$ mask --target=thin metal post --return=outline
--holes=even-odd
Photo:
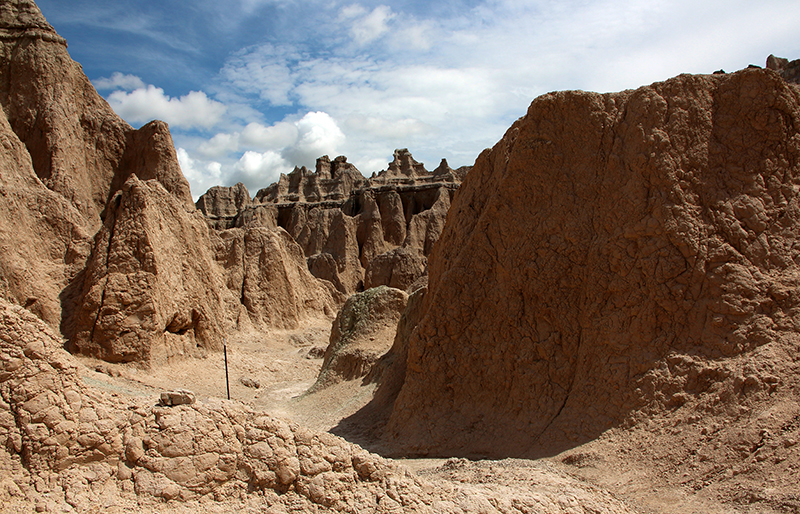
[[[226,340],[224,337],[223,342],[224,357],[225,367],[226,389],[227,389],[227,399],[230,400],[230,392],[229,383],[228,372],[227,351]]]

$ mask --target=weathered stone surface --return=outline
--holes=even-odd
[[[26,148],[10,128],[3,112],[0,112],[0,295],[13,303],[25,306],[53,327],[58,328],[61,322],[62,303],[60,297],[61,292],[82,268],[90,253],[91,237],[87,231],[85,218],[62,196],[46,188],[35,174]]]
[[[318,279],[309,273],[301,249],[284,229],[254,228],[244,229],[236,228],[221,232],[215,243],[217,261],[222,264],[228,289],[236,296],[248,315],[250,323],[257,328],[296,328],[300,321],[310,316],[325,316],[333,318],[344,298],[330,283]]]
[[[775,71],[785,80],[790,83],[796,84],[800,84],[800,59],[794,60],[790,62],[788,59],[776,57],[771,55],[767,58],[766,65],[767,68]]]
[[[315,391],[342,381],[357,379],[369,374],[375,362],[388,351],[392,344],[399,319],[406,306],[408,295],[400,290],[384,286],[380,286],[351,296],[343,305],[332,325],[330,340],[318,378],[311,390]]]
[[[427,266],[427,259],[421,251],[415,248],[400,247],[376,256],[370,261],[365,271],[364,286],[368,289],[382,285],[386,285],[390,287],[405,290],[409,289],[419,278],[425,274]]]
[[[245,210],[251,203],[250,195],[246,187],[243,183],[238,183],[234,186],[230,187],[217,186],[210,189],[198,199],[195,205],[199,209],[205,214],[213,228],[223,229],[233,227],[233,221],[239,213]]]
[[[76,350],[110,361],[162,362],[174,356],[201,354],[208,349],[221,349],[223,326],[232,324],[234,306],[237,302],[225,286],[210,243],[209,229],[199,212],[190,213],[155,180],[143,182],[133,175],[110,202],[103,228],[95,238],[95,245],[80,287],[82,300],[74,315],[74,332],[69,343]]]
[[[110,197],[134,174],[143,179],[157,179],[186,210],[192,208],[188,185],[180,170],[166,123],[153,122],[136,131],[117,116],[96,92],[78,65],[70,59],[65,42],[46,21],[33,1],[15,0],[0,4],[0,74],[4,79],[0,85],[2,148],[0,158],[0,171],[4,200],[0,209],[0,294],[11,301],[29,308],[55,328],[60,327],[65,313],[70,313],[79,299],[68,286],[83,269],[90,254],[91,238],[102,225],[102,214]]]
[[[0,469],[3,477],[1,495],[4,508],[24,512],[32,511],[35,505],[67,511],[92,512],[101,504],[137,511],[163,510],[155,500],[196,501],[207,498],[215,508],[251,505],[257,510],[308,512],[431,512],[452,513],[475,512],[478,507],[495,504],[499,513],[518,512],[521,504],[532,512],[626,513],[630,511],[607,493],[552,476],[539,478],[536,492],[527,487],[495,498],[491,490],[438,485],[409,473],[401,467],[330,434],[314,432],[235,402],[216,400],[172,407],[154,406],[153,398],[130,398],[88,387],[80,379],[76,362],[61,347],[61,341],[43,322],[22,308],[0,299],[0,443]],[[582,507],[565,506],[562,498],[565,486]]]
[[[642,413],[660,413],[696,397],[735,405],[748,368],[786,374],[790,363],[782,355],[796,351],[799,271],[794,243],[800,235],[800,201],[796,185],[800,176],[800,93],[769,70],[752,69],[726,75],[682,76],[635,90],[612,94],[561,92],[540,96],[494,148],[483,153],[460,190],[432,259],[424,313],[409,339],[406,377],[387,428],[386,437],[400,442],[400,451],[452,455],[527,455],[554,451],[592,439],[611,426],[635,422]]]
[[[165,391],[160,394],[160,401],[161,405],[166,406],[193,405],[196,401],[196,397],[194,393],[187,390],[180,389],[173,391]]]
[[[451,169],[444,160],[434,172],[428,172],[421,163],[416,162],[407,149],[395,151],[394,158],[387,169],[367,179],[342,156],[331,161],[326,155],[318,160],[315,172],[310,172],[305,168],[298,168],[288,175],[282,175],[278,182],[258,192],[252,203],[233,201],[242,193],[236,188],[213,188],[199,200],[198,206],[206,212],[211,226],[219,230],[232,227],[281,226],[301,245],[312,274],[333,283],[339,291],[348,294],[365,289],[365,272],[374,260],[382,256],[370,278],[370,286],[385,285],[410,284],[425,273],[428,255],[442,230],[451,198],[469,168]],[[391,263],[398,263],[404,267],[395,274],[395,282],[391,284],[392,274],[385,269]],[[399,248],[407,250],[388,254]],[[218,203],[219,198],[230,199]]]
[[[65,42],[44,19],[34,2],[29,0],[17,0],[4,3],[0,12],[0,73],[5,79],[0,86],[0,101],[10,125],[29,152],[35,172],[47,187],[63,196],[80,212],[86,216],[88,227],[92,233],[101,226],[100,215],[111,196],[134,173],[144,180],[157,179],[189,209],[193,207],[188,183],[180,172],[174,147],[166,124],[157,121],[135,130],[115,114],[105,100],[98,95],[78,64],[69,57]]]

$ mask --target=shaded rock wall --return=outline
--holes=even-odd
[[[402,441],[400,452],[446,455],[528,455],[554,452],[595,437],[610,426],[635,422],[639,413],[661,413],[696,397],[710,404],[736,404],[749,375],[755,391],[765,392],[787,364],[785,356],[797,350],[799,274],[796,241],[800,232],[800,92],[771,71],[752,69],[728,75],[682,76],[631,91],[604,95],[581,92],[559,92],[541,96],[495,147],[482,153],[457,196],[431,260],[429,287],[421,320],[409,338],[406,377],[387,428],[386,438]]]

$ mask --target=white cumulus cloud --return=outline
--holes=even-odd
[[[162,89],[149,84],[146,88],[139,88],[129,92],[118,90],[111,93],[107,99],[112,108],[127,121],[133,123],[144,123],[154,119],[159,119],[165,121],[174,127],[188,128],[209,128],[217,124],[221,119],[226,110],[225,105],[209,98],[203,91],[193,91],[179,98],[168,97]]]
[[[123,74],[119,72],[115,72],[109,77],[97,79],[93,81],[93,84],[97,90],[113,90],[120,89],[128,91],[147,87],[140,77],[130,74]]]
[[[368,13],[361,5],[355,4],[344,8],[340,12],[340,17],[349,20],[351,24],[351,34],[355,42],[360,45],[364,45],[378,39],[389,31],[388,21],[396,16],[392,11],[390,7],[383,5],[378,6]]]
[[[233,172],[228,181],[233,183],[240,182],[244,183],[253,192],[274,182],[278,179],[281,173],[289,173],[294,168],[279,153],[271,150],[264,152],[246,151],[233,168]]]

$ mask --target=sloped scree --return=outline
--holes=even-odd
[[[432,260],[423,317],[409,338],[406,376],[384,435],[402,453],[449,455],[547,455],[592,439],[611,426],[630,423],[698,399],[717,409],[740,402],[741,391],[765,395],[775,377],[789,376],[797,343],[800,274],[796,244],[800,231],[800,92],[769,70],[750,69],[728,75],[682,76],[622,93],[557,92],[538,97],[495,147],[482,153],[458,193]]]

